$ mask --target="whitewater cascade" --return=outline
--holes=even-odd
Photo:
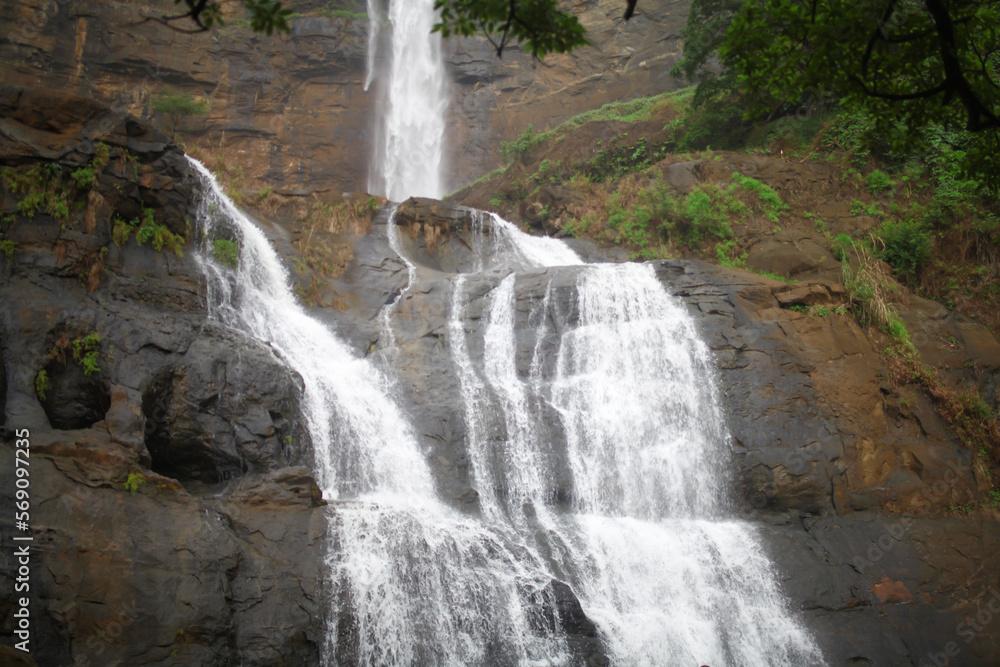
[[[814,643],[783,606],[774,575],[750,524],[727,517],[722,470],[726,437],[712,379],[710,358],[682,304],[667,295],[647,265],[585,265],[560,241],[528,237],[494,216],[476,235],[479,274],[454,274],[447,342],[463,393],[470,459],[482,509],[479,517],[460,513],[438,498],[430,472],[411,425],[393,398],[393,383],[384,371],[356,355],[296,303],[284,268],[262,232],[224,196],[210,173],[192,160],[204,183],[198,221],[205,243],[197,258],[207,276],[210,317],[266,344],[304,380],[303,408],[315,448],[317,476],[330,505],[333,605],[324,660],[328,665],[572,665],[572,650],[558,620],[555,579],[568,583],[597,627],[613,665],[823,665]],[[561,312],[549,290],[530,316],[536,328],[529,372],[518,372],[515,300],[521,275],[546,271],[576,271],[575,315]],[[463,317],[470,278],[491,280],[483,332],[475,334]],[[212,238],[235,238],[241,247],[236,269],[216,263],[210,250]],[[557,502],[552,486],[560,465],[569,466],[570,499]],[[554,425],[564,433],[565,451],[555,457],[545,436]],[[483,335],[482,359],[469,354],[473,335]],[[542,341],[557,338],[556,351],[544,352]]]
[[[382,194],[392,201],[401,201],[411,196],[439,197],[444,194],[442,180],[443,150],[447,93],[440,34],[430,32],[437,20],[433,0],[389,0],[387,16],[383,17],[377,2],[368,0],[369,26],[368,67],[365,86],[366,91],[375,79],[384,74],[376,114],[376,145],[368,185],[369,192]],[[376,71],[377,53],[383,31],[387,26],[389,33],[385,39],[392,47],[385,73]]]

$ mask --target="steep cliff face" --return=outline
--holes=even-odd
[[[302,380],[283,366],[270,349],[206,319],[203,275],[193,255],[195,230],[189,227],[197,187],[182,153],[159,132],[89,101],[56,93],[4,88],[0,89],[0,164],[3,168],[2,235],[7,247],[0,280],[0,342],[4,363],[4,504],[13,503],[15,472],[12,450],[14,430],[27,431],[30,445],[30,522],[34,538],[31,564],[32,654],[39,664],[161,664],[173,658],[191,664],[227,664],[235,644],[244,647],[255,664],[315,663],[324,632],[321,600],[325,523],[318,491],[310,473],[311,450],[298,405]],[[9,592],[0,599],[0,614],[12,619],[14,599]],[[13,570],[3,569],[4,589],[13,592]],[[14,527],[6,518],[0,530],[9,541]],[[4,621],[5,644],[12,627]]]
[[[12,429],[30,428],[32,459],[32,600],[38,664],[236,664],[319,664],[329,621],[328,519],[337,509],[324,505],[308,468],[313,458],[300,410],[301,382],[267,347],[206,317],[204,276],[195,259],[196,230],[187,227],[198,188],[178,149],[155,130],[79,98],[6,88],[0,94],[0,159],[5,167],[4,239],[15,243],[0,280],[0,395],[5,395],[3,456],[11,458]],[[991,665],[999,653],[1000,617],[994,611],[999,525],[988,511],[970,519],[949,515],[946,508],[979,499],[972,456],[917,388],[892,386],[873,345],[848,315],[808,316],[790,306],[842,303],[844,293],[828,281],[803,279],[797,286],[689,259],[653,263],[661,283],[688,303],[715,357],[731,435],[736,506],[760,531],[783,579],[783,591],[834,664],[918,665],[958,654],[963,665]],[[408,268],[389,246],[386,209],[354,248],[354,258],[336,284],[345,297],[344,312],[316,311],[364,356],[382,348],[423,444],[441,497],[464,513],[476,514],[479,497],[470,477],[460,385],[450,367],[447,328],[454,275],[475,265],[473,217],[462,208],[431,201],[410,201],[397,211],[403,249],[416,262],[415,279],[389,321],[396,347],[388,349],[376,314],[409,283]],[[518,373],[526,378],[539,333],[531,311],[550,292],[558,328],[572,329],[578,267],[523,272],[514,285]],[[481,342],[486,304],[502,276],[483,274],[468,283],[462,328]],[[569,588],[558,590],[581,659],[600,659],[592,627]],[[16,176],[46,163],[42,201],[31,216],[26,212]],[[617,254],[578,240],[576,248],[586,259],[614,259]],[[569,471],[561,470],[553,504],[566,504],[572,492]],[[545,438],[558,453],[563,436],[555,425]],[[12,466],[3,466],[3,493],[14,488]],[[14,601],[4,595],[0,611],[7,620]],[[118,221],[137,219],[123,240]],[[177,255],[164,229],[183,241]],[[14,530],[6,518],[0,526],[5,541]],[[3,570],[3,589],[12,591],[11,574]],[[470,344],[469,355],[480,358],[484,348]],[[962,354],[989,355],[968,346]]]
[[[240,167],[245,177],[244,187],[350,191],[364,187],[365,159],[373,100],[361,90],[367,40],[366,22],[319,17],[296,19],[292,35],[268,38],[256,35],[236,19],[210,33],[190,35],[177,32],[145,17],[170,15],[176,8],[172,2],[49,2],[37,4],[6,1],[2,7],[4,25],[14,26],[2,47],[4,82],[15,85],[46,86],[97,99],[122,112],[145,118],[152,116],[154,97],[166,90],[185,93],[208,102],[209,114],[187,117],[177,127],[186,142],[203,150],[206,155]],[[320,3],[303,3],[307,7],[318,7]]]
[[[170,15],[176,8],[170,0],[84,2],[47,0],[35,3],[7,0],[0,5],[0,22],[11,27],[0,49],[0,74],[7,85],[47,86],[90,97],[141,118],[151,117],[153,99],[165,90],[186,93],[209,103],[208,115],[185,118],[178,124],[179,138],[208,162],[239,168],[238,187],[256,190],[267,187],[288,193],[365,191],[378,85],[365,92],[368,22],[363,18],[340,17],[323,11],[336,5],[363,12],[363,4],[296,1],[292,33],[268,37],[252,33],[238,18],[238,5],[230,2],[231,21],[224,27],[196,35],[181,34],[145,17]],[[614,0],[589,0],[576,8],[595,46],[537,63],[513,47],[499,61],[484,39],[458,39],[445,42],[447,67],[451,76],[452,102],[449,112],[447,187],[456,189],[496,166],[498,142],[512,138],[532,124],[539,129],[610,101],[658,92],[677,86],[667,72],[680,53],[679,31],[686,18],[687,2],[665,5],[648,3],[629,24],[620,19],[621,3]],[[160,114],[155,120],[167,126],[169,120]]]
[[[499,60],[487,42],[481,39],[454,39],[445,43],[454,89],[450,111],[456,130],[448,138],[452,162],[448,166],[450,188],[457,189],[497,166],[500,141],[510,141],[531,126],[537,131],[548,130],[574,115],[613,102],[677,89],[682,83],[669,75],[670,68],[680,58],[683,46],[679,32],[686,24],[689,2],[684,0],[674,3],[639,3],[636,15],[628,23],[621,19],[624,4],[617,0],[591,0],[574,6],[592,44],[569,54],[552,54],[543,61],[535,61],[516,49],[508,49]]]

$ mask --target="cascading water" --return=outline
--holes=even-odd
[[[376,149],[369,179],[369,192],[385,195],[391,201],[401,201],[410,196],[441,197],[444,193],[441,179],[447,95],[440,35],[430,32],[437,19],[433,0],[389,0],[387,19],[390,31],[391,57],[388,64],[381,103],[377,106]],[[382,30],[382,18],[376,2],[369,0],[370,32],[366,90],[376,77],[376,52]]]
[[[492,523],[512,528],[574,587],[588,615],[598,624],[614,665],[823,665],[823,659],[813,642],[784,609],[771,568],[749,524],[725,518],[725,446],[727,439],[713,384],[710,357],[682,303],[668,296],[647,265],[589,265],[578,274],[574,317],[559,312],[548,289],[527,325],[537,331],[530,369],[522,379],[516,363],[518,343],[514,312],[516,272],[501,278],[491,294],[479,368],[469,356],[462,311],[465,276],[455,278],[449,343],[463,389],[470,458],[484,516]],[[494,226],[518,251],[497,254],[519,270],[528,256],[540,267],[576,263],[550,239],[533,239],[506,226]],[[555,456],[544,404],[559,414],[571,480],[570,512],[553,507],[560,456]],[[561,331],[555,364],[544,364],[542,346],[551,339],[548,321]]]
[[[303,409],[313,441],[317,473],[325,497],[331,499],[332,569],[335,593],[325,664],[402,665],[493,665],[566,662],[566,640],[555,628],[550,576],[539,556],[522,545],[517,534],[500,526],[486,526],[449,508],[437,498],[429,470],[409,424],[390,397],[392,389],[387,378],[366,360],[357,358],[328,329],[305,313],[295,300],[282,265],[261,231],[234,206],[201,163],[189,160],[202,179],[203,196],[196,216],[206,245],[196,256],[207,277],[210,317],[270,346],[304,381]],[[236,237],[241,249],[236,270],[212,260],[211,239]]]
[[[782,607],[773,574],[749,525],[726,518],[720,464],[725,438],[712,384],[709,357],[683,307],[666,294],[646,265],[576,266],[576,302],[570,313],[559,306],[551,283],[529,318],[537,331],[526,378],[517,370],[517,280],[538,267],[581,263],[574,253],[557,240],[528,238],[497,217],[490,220],[490,239],[477,241],[479,278],[495,282],[486,311],[482,359],[471,358],[463,313],[467,275],[455,275],[447,337],[465,401],[469,455],[480,496],[481,516],[471,518],[441,502],[411,427],[392,398],[392,384],[372,363],[354,356],[332,333],[296,305],[285,271],[263,234],[221,193],[212,175],[192,160],[205,191],[197,216],[206,247],[197,257],[206,274],[211,317],[268,345],[304,379],[303,409],[313,439],[318,477],[330,505],[333,603],[325,664],[402,665],[570,665],[575,657],[560,623],[553,578],[568,581],[598,629],[613,665],[818,665],[824,662],[812,642]],[[236,269],[223,266],[211,259],[210,239],[235,236],[241,249]],[[571,472],[568,508],[555,502],[553,483],[561,464]],[[546,416],[555,413],[566,451],[554,457]],[[555,351],[543,349],[555,337]]]

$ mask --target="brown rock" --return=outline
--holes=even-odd
[[[895,603],[913,599],[912,596],[902,581],[892,581],[888,577],[884,577],[872,586],[872,591],[881,603]]]
[[[811,306],[816,305],[834,307],[844,305],[847,301],[847,294],[845,289],[841,284],[821,283],[810,283],[805,285],[792,284],[774,290],[774,296],[783,307],[794,305]]]

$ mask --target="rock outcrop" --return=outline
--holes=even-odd
[[[298,0],[290,34],[266,36],[251,32],[236,3],[226,3],[227,24],[208,33],[182,34],[146,18],[176,14],[175,3],[165,0],[80,2],[47,0],[39,3],[7,2],[0,5],[0,22],[11,28],[0,48],[0,73],[5,84],[56,88],[100,101],[120,111],[174,127],[190,149],[199,149],[201,157],[233,168],[241,188],[271,188],[284,195],[366,190],[378,83],[365,90],[368,29],[364,3],[353,1]],[[618,0],[600,0],[575,7],[594,44],[570,55],[554,55],[539,63],[512,46],[499,60],[484,38],[454,39],[445,42],[446,66],[451,78],[452,98],[448,121],[446,185],[454,190],[497,166],[499,141],[512,139],[532,124],[538,131],[578,113],[613,101],[658,93],[678,86],[668,72],[681,53],[680,30],[686,22],[688,0],[673,4],[640,3],[636,17],[627,23],[620,18],[624,5]],[[169,91],[188,94],[209,104],[208,113],[175,119],[154,112],[155,97]]]
[[[85,100],[57,92],[0,88],[0,165],[5,169],[2,234],[13,252],[0,260],[0,347],[6,372],[0,375],[0,397],[4,398],[3,504],[11,508],[15,471],[12,452],[15,430],[27,429],[30,449],[32,655],[39,664],[229,664],[237,646],[245,664],[317,664],[324,633],[326,520],[322,499],[310,473],[311,447],[298,406],[300,382],[265,345],[236,335],[206,315],[202,272],[195,258],[203,242],[188,225],[198,185],[181,151],[157,130]],[[114,227],[149,210],[159,234],[168,229],[185,240],[178,254],[140,241],[138,228],[123,242]],[[108,158],[91,187],[79,186],[73,176],[105,151]],[[12,619],[13,569],[3,568],[0,615]],[[14,195],[9,184],[24,172],[45,176]],[[47,199],[32,216],[18,205],[33,193]],[[5,516],[0,531],[8,544],[15,527]],[[5,619],[2,632],[6,642],[12,629]]]

